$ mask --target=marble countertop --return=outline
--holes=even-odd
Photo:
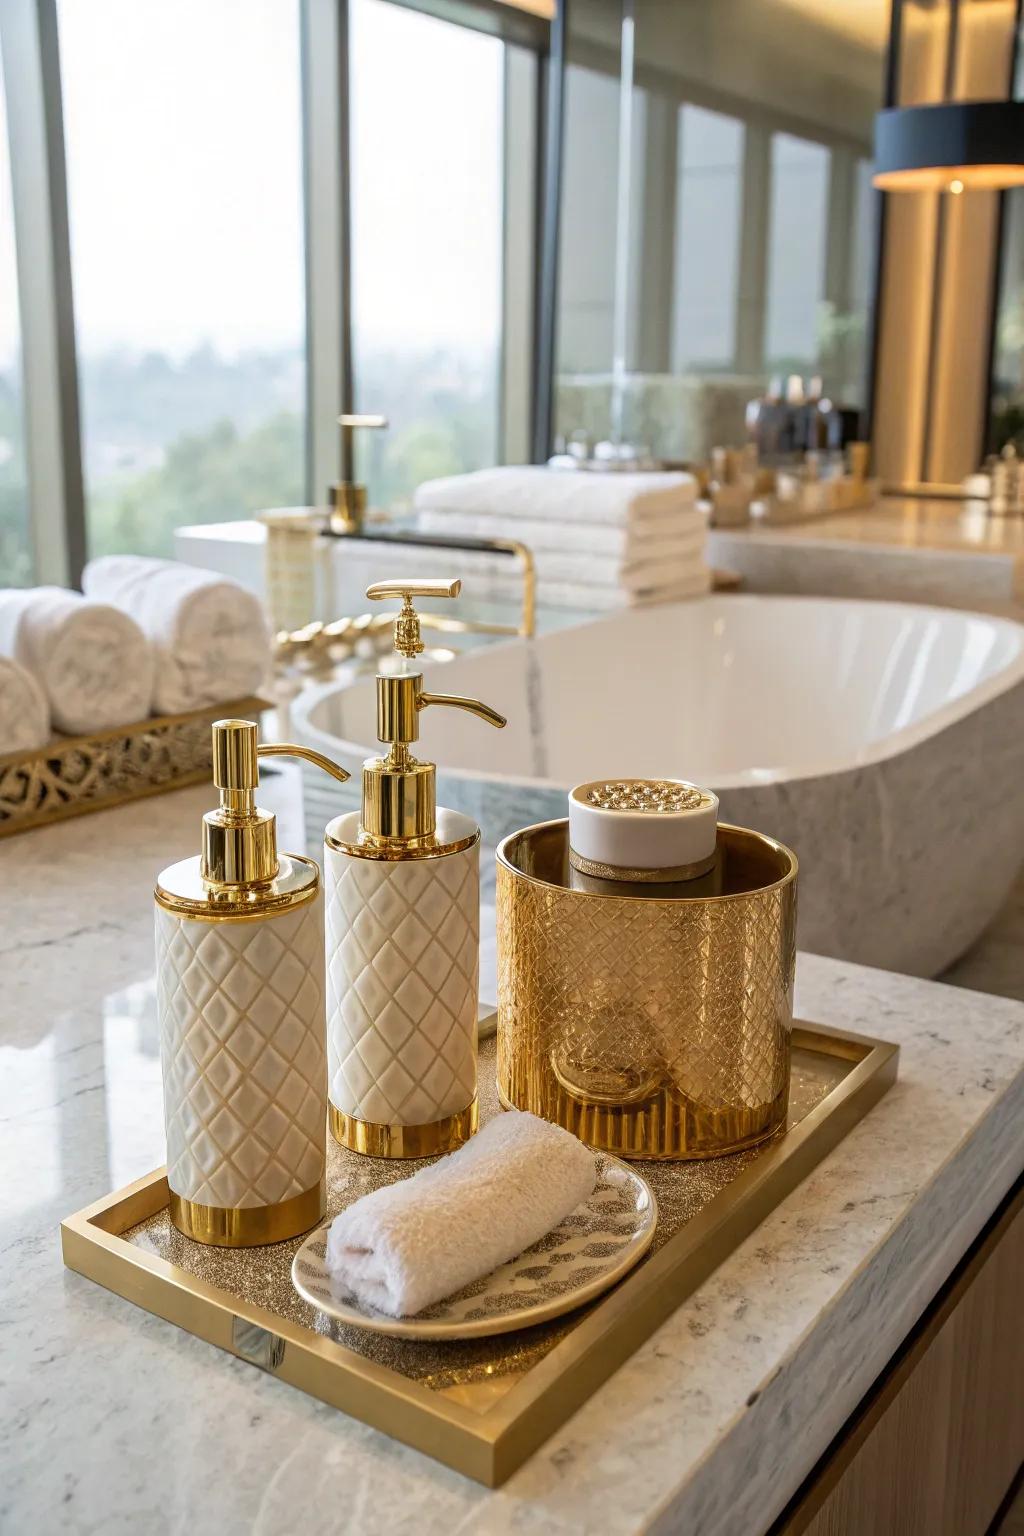
[[[900,1083],[762,1226],[503,1488],[492,1493],[158,1320],[61,1267],[60,1218],[163,1162],[158,1051],[151,1011],[151,881],[161,867],[195,851],[207,790],[176,793],[1,842],[3,1008],[0,1020],[0,1258],[4,1304],[0,1332],[0,1531],[289,1536],[296,1532],[445,1533],[687,1532],[689,1536],[757,1536],[782,1508],[1024,1166],[1024,1004],[802,955],[798,967],[798,1010],[803,1017],[899,1041],[903,1051]],[[292,802],[288,827],[302,825]]]
[[[937,498],[886,496],[873,508],[826,514],[787,524],[768,524],[753,522],[746,527],[716,531],[759,540],[806,541],[832,541],[890,548],[936,550],[960,553],[966,552],[1005,556],[1019,563],[1024,555],[1024,518],[1015,515],[991,516],[983,503]]]
[[[985,612],[1020,620],[1024,617],[1024,517],[989,515],[982,503],[923,498],[885,497],[876,508],[811,517],[799,523],[770,525],[755,522],[740,528],[712,528],[708,535],[708,561],[737,573],[747,591],[914,601]]]

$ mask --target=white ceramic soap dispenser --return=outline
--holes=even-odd
[[[275,816],[255,805],[259,756],[285,754],[306,757],[342,781],[350,775],[321,754],[286,744],[257,745],[257,726],[245,720],[223,720],[213,724],[213,781],[220,791],[220,805],[202,818],[202,854],[164,869],[155,889],[158,1002],[171,1219],[180,1232],[201,1242],[237,1247],[280,1241],[310,1229],[325,1215],[326,1080],[323,905],[319,870],[314,860],[277,853]]]
[[[395,650],[404,659],[401,672],[377,677],[377,733],[388,754],[363,764],[362,809],[331,821],[325,835],[327,948],[329,1123],[336,1140],[350,1149],[380,1157],[420,1157],[452,1149],[473,1134],[477,1121],[476,1075],[479,954],[479,828],[470,817],[435,806],[435,765],[412,757],[410,747],[419,737],[419,713],[431,706],[447,706],[470,711],[498,728],[506,719],[476,700],[425,692],[422,673],[411,664],[423,649],[413,597],[457,597],[460,581],[376,583],[367,590],[368,599],[402,598],[403,607],[395,622]]]

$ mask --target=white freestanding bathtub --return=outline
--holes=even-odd
[[[1024,856],[1024,626],[994,617],[910,605],[853,600],[739,595],[625,612],[535,639],[496,645],[444,663],[439,689],[480,697],[510,717],[501,733],[458,711],[425,710],[419,754],[439,762],[438,801],[476,816],[488,845],[524,824],[565,815],[565,792],[577,782],[604,776],[670,776],[691,779],[719,792],[723,819],[767,832],[795,849],[800,861],[800,940],[802,948],[923,976],[939,973],[971,945],[1003,904]],[[353,766],[375,751],[373,679],[303,695],[294,713],[301,736]],[[358,775],[346,789],[349,804],[357,803]]]

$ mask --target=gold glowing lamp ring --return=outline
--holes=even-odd
[[[377,674],[377,738],[389,748],[386,757],[369,759],[364,763],[361,836],[373,846],[403,854],[436,853],[436,769],[433,763],[417,761],[408,748],[419,738],[419,713],[430,705],[467,710],[498,729],[506,726],[506,718],[486,704],[476,699],[424,691],[422,673],[406,670],[397,675]],[[376,582],[365,589],[368,600],[401,599],[402,607],[395,620],[394,643],[396,652],[408,663],[424,651],[419,616],[413,604],[413,598],[456,598],[462,590],[460,578]]]

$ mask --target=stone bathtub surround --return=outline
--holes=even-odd
[[[902,604],[740,594],[623,612],[565,631],[493,646],[427,671],[438,687],[496,700],[510,724],[499,739],[482,738],[452,716],[441,742],[429,717],[422,722],[422,755],[438,761],[438,800],[469,815],[482,827],[485,846],[531,823],[564,817],[571,786],[595,778],[684,778],[720,795],[719,819],[767,833],[794,849],[800,861],[799,944],[814,952],[916,975],[937,975],[965,952],[1003,907],[1020,866],[1024,837],[1024,626],[999,618]],[[346,762],[364,758],[373,735],[374,683],[363,679],[309,691],[294,706],[294,727],[308,743]],[[306,805],[318,816],[354,789],[321,788],[309,775]]]
[[[4,1309],[0,1406],[0,1530],[116,1535],[279,1536],[322,1528],[325,1510],[335,1511],[339,1528],[397,1535],[570,1536],[584,1528],[618,1536],[641,1532],[758,1536],[784,1505],[1021,1171],[1024,1160],[1024,1005],[802,954],[797,965],[797,1008],[802,1017],[895,1040],[902,1046],[901,1079],[881,1103],[673,1316],[500,1491],[488,1491],[136,1308],[60,1266],[58,1227],[61,1217],[160,1164],[164,1153],[152,991],[151,882],[169,860],[190,855],[208,794],[201,786],[11,839],[0,852],[9,900],[1,944],[5,990],[0,1052],[6,1107],[0,1126],[0,1195]],[[268,774],[262,798],[275,810],[273,788],[289,781]]]

